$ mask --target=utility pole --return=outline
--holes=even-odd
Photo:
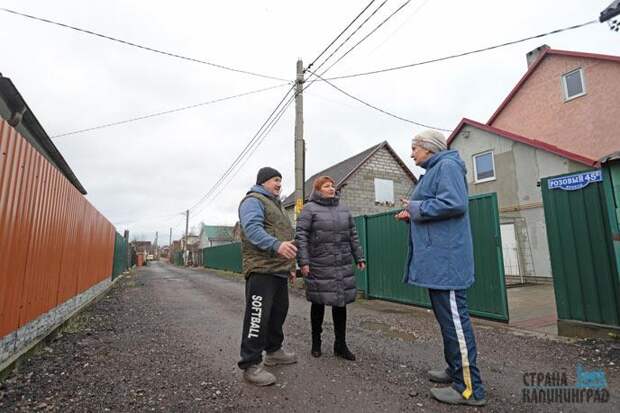
[[[296,77],[295,100],[295,131],[294,135],[295,151],[295,221],[303,209],[305,194],[304,190],[305,160],[305,146],[303,136],[303,85],[304,81],[303,62],[299,59],[296,65]]]
[[[190,209],[186,210],[186,224],[185,233],[184,252],[184,263],[187,264],[188,248],[187,249],[188,239],[189,219],[189,210]]]
[[[156,231],[155,237],[154,254],[155,257],[158,257],[158,232]]]
[[[170,228],[169,243],[169,250],[171,250],[172,246],[172,227]]]

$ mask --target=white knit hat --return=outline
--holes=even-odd
[[[447,149],[446,139],[444,135],[440,132],[432,129],[428,129],[421,132],[414,137],[412,141],[412,145],[421,147],[431,152],[436,153]]]

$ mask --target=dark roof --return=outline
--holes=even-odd
[[[596,165],[597,161],[581,155],[571,152],[550,144],[534,139],[526,137],[501,129],[480,123],[464,117],[447,140],[448,147],[450,147],[455,138],[457,137],[464,126],[467,125],[501,136],[505,138],[531,146],[557,155],[571,160],[591,167]]]
[[[367,149],[362,152],[344,160],[321,171],[313,175],[305,181],[304,189],[305,199],[308,199],[312,191],[312,185],[315,179],[320,176],[325,175],[332,177],[336,182],[337,189],[341,188],[348,178],[366,161],[379,150],[383,148],[387,149],[404,170],[411,178],[417,184],[417,179],[402,160],[385,140],[382,142]],[[295,204],[295,193],[291,193],[283,202],[283,207],[288,207]]]
[[[6,104],[12,114],[23,113],[21,121],[15,128],[20,129],[20,124],[28,133],[24,137],[71,182],[71,184],[83,194],[87,193],[63,157],[49,137],[17,89],[9,78],[3,77],[0,73],[0,97]]]

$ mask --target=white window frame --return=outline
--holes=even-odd
[[[373,184],[374,182],[374,190],[375,205],[379,204],[382,205],[386,204],[389,206],[394,206],[395,204],[395,197],[394,180],[390,179],[374,177]],[[386,185],[389,181],[389,183],[391,187],[392,197],[391,201],[388,200],[382,201],[378,199],[377,187],[378,181],[383,181]]]
[[[577,68],[566,73],[562,75],[561,79],[562,81],[562,85],[564,97],[564,101],[567,102],[582,96],[586,95],[586,86],[583,68]],[[582,93],[574,95],[569,97],[568,92],[566,78],[569,74],[570,75],[576,72],[579,72],[581,81],[582,89]]]
[[[496,180],[496,169],[494,161],[494,150],[490,150],[481,153],[475,154],[472,157],[473,166],[474,172],[474,183],[482,183]],[[487,154],[491,154],[492,165],[493,171],[493,175],[494,176],[482,179],[478,179],[478,173],[477,169],[476,158]]]

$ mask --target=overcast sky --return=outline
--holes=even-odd
[[[151,239],[159,230],[161,244],[167,243],[170,226],[177,240],[184,229],[184,217],[178,213],[195,204],[217,181],[286,92],[286,86],[261,93],[158,117],[53,140],[88,192],[87,198],[121,231],[127,228],[139,238]],[[3,40],[0,73],[11,78],[50,136],[160,111],[186,106],[281,83],[156,54],[62,28],[0,12],[0,31]],[[69,24],[144,45],[224,65],[293,80],[298,57],[308,65],[369,1],[349,1],[151,1],[5,0],[0,6]],[[461,1],[415,0],[327,73],[333,76],[416,62],[529,36],[597,18],[611,0],[584,0]],[[546,42],[551,48],[620,55],[620,34],[610,31],[604,23],[464,58],[372,76],[333,81],[346,91],[402,117],[452,130],[464,116],[484,123],[526,70],[525,53]],[[420,128],[373,111],[319,81],[304,91],[307,176],[386,139],[413,170],[409,152],[410,139]],[[238,203],[255,180],[257,168],[270,164],[284,174],[284,192],[293,190],[293,149],[294,111],[292,106],[232,181],[215,198],[197,208],[189,223],[235,224]],[[395,10],[405,0],[390,0],[359,33],[364,34]]]

